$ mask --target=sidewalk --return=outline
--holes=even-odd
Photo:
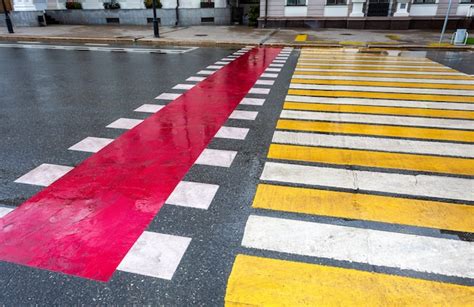
[[[30,40],[76,42],[97,42],[156,45],[181,45],[214,47],[219,46],[266,45],[271,46],[290,46],[294,47],[309,46],[349,46],[390,49],[399,48],[435,48],[472,49],[472,46],[460,47],[448,45],[452,33],[446,33],[444,43],[440,46],[438,45],[439,31],[407,30],[400,31],[378,30],[327,29],[260,29],[243,26],[203,26],[181,27],[160,27],[161,38],[154,38],[152,28],[147,26],[125,26],[53,25],[45,27],[17,27],[14,34],[8,34],[5,28],[0,28],[0,40]],[[298,35],[303,39],[295,40]]]

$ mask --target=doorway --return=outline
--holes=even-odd
[[[385,17],[389,15],[390,4],[390,0],[369,0],[368,5],[367,16],[371,17],[372,16],[378,16]]]

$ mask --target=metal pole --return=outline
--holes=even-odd
[[[2,4],[5,16],[5,21],[8,31],[10,34],[14,33],[13,26],[8,12],[6,7],[5,2],[6,1],[2,0]]]
[[[445,18],[442,30],[440,37],[439,44],[441,44],[444,36],[448,21],[449,17],[449,15],[452,3],[452,0],[449,0],[449,2]]]
[[[152,1],[153,15],[153,22],[154,36],[155,38],[159,38],[159,23],[157,18],[156,5],[156,0],[154,0]]]

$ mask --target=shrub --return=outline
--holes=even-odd
[[[151,9],[153,6],[153,0],[145,0],[144,2],[145,6],[147,9]],[[156,0],[156,5],[157,9],[161,9],[162,8],[162,4],[161,4],[160,0]]]
[[[66,2],[66,8],[69,9],[82,9],[82,4],[79,2]]]
[[[248,13],[249,26],[257,27],[257,21],[259,16],[259,12],[260,12],[259,6],[251,6]]]
[[[105,9],[120,9],[120,4],[117,2],[113,0],[110,2],[106,2],[103,4]]]

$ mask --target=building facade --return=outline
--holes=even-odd
[[[47,24],[55,23],[62,24],[92,24],[96,25],[109,24],[146,25],[152,22],[153,13],[151,8],[146,8],[151,5],[151,0],[147,3],[143,0],[13,0],[12,20],[16,26],[36,26],[41,25],[41,20],[45,20]],[[207,24],[227,25],[231,23],[231,7],[227,0],[161,0],[157,15],[161,25],[166,26],[178,25],[183,26]],[[78,4],[75,8],[71,8],[71,3]]]
[[[419,28],[436,29],[441,27],[448,8],[449,0],[260,0],[260,22],[262,26],[275,27],[293,26],[318,28],[323,27],[385,29],[402,29]],[[449,28],[457,28],[461,27],[472,28],[472,17],[474,13],[474,0],[452,0]]]

